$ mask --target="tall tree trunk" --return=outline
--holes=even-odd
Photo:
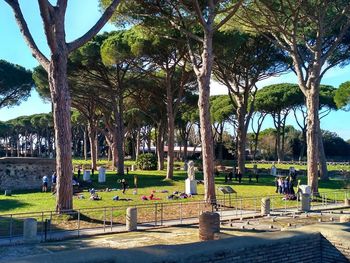
[[[207,30],[204,35],[202,59],[202,64],[200,70],[196,73],[197,78],[199,94],[198,104],[199,112],[200,126],[200,130],[202,146],[203,167],[204,179],[204,198],[208,203],[212,203],[216,201],[215,185],[214,178],[214,158],[213,143],[212,128],[211,123],[209,102],[210,90],[210,82],[212,69],[213,59],[213,52],[212,45],[213,31]]]
[[[52,97],[55,137],[56,159],[56,172],[57,176],[56,195],[56,210],[59,212],[73,208],[72,167],[71,144],[71,124],[70,120],[71,100],[67,80],[67,54],[65,42],[57,48],[64,49],[56,54],[52,55],[48,74],[49,78],[49,84]],[[64,42],[64,35],[62,35],[63,40]]]
[[[311,188],[312,192],[314,193],[318,192],[318,174],[319,146],[318,148],[320,138],[319,137],[320,128],[319,127],[319,117],[318,113],[319,109],[319,85],[312,84],[309,90],[307,90],[306,97],[306,103],[308,111],[307,124],[307,166],[308,180],[308,184]]]
[[[140,137],[140,129],[137,130],[136,141],[135,156],[135,160],[137,160],[139,155],[141,142]]]
[[[116,125],[116,142],[115,140],[118,158],[117,165],[117,171],[119,175],[124,175],[124,130],[123,115],[122,117],[123,111],[123,102],[121,97],[120,95],[118,101],[119,107],[118,111],[115,113]]]
[[[157,150],[158,168],[159,171],[164,170],[164,143],[163,128],[163,124],[161,123],[159,123],[157,129],[157,134],[156,138],[157,142],[156,148]]]
[[[218,140],[217,146],[218,154],[217,158],[221,166],[223,158],[223,136],[224,126],[222,123],[219,125]]]
[[[88,135],[90,144],[91,162],[91,168],[95,170],[97,169],[97,158],[96,160],[97,154],[97,132],[96,127],[94,121],[90,120],[88,122]]]
[[[239,172],[244,176],[245,174],[245,161],[246,157],[245,153],[246,141],[246,137],[245,120],[246,110],[242,107],[238,105],[237,112],[237,164]]]
[[[166,80],[167,102],[167,112],[168,142],[167,163],[167,170],[166,179],[172,180],[173,178],[174,162],[174,138],[175,134],[174,121],[173,100],[171,81],[171,79],[168,72],[167,72],[166,76]]]
[[[321,130],[319,133],[319,161],[320,179],[323,180],[328,180],[329,178],[328,173],[326,156],[325,154],[323,142]]]
[[[84,158],[85,162],[87,159],[87,132],[85,127],[83,134],[83,147],[84,149],[83,148]]]
[[[306,145],[306,140],[307,142],[306,135],[306,130],[302,130],[302,143],[300,152],[299,157],[299,161],[302,161],[304,156]]]
[[[188,154],[188,140],[186,137],[183,142],[184,146],[183,147],[183,159],[186,160],[187,160]]]

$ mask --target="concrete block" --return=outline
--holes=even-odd
[[[126,230],[129,231],[133,231],[137,230],[137,208],[132,207],[128,207],[126,213]]]
[[[261,214],[262,216],[267,215],[271,214],[270,213],[270,199],[268,198],[262,198],[261,201]]]
[[[24,241],[27,242],[36,242],[38,241],[37,232],[37,220],[33,218],[28,218],[24,220],[23,235]]]

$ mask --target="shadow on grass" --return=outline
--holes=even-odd
[[[1,200],[0,201],[0,213],[5,213],[14,209],[19,208],[29,207],[32,206],[28,203],[22,201],[11,199],[3,199]]]
[[[129,173],[128,175],[120,176],[110,173],[106,174],[106,182],[102,183],[98,183],[98,179],[96,175],[92,178],[92,184],[89,185],[97,189],[109,188],[111,189],[115,188],[119,189],[123,187],[120,182],[121,179],[125,179],[127,181],[129,188],[135,188],[134,181],[135,175],[137,178],[137,187],[139,188],[156,187],[160,187],[173,186],[180,181],[184,182],[187,177],[186,173],[184,172],[174,174],[173,180],[164,180],[166,175],[161,174],[157,171],[144,171],[137,173]],[[199,179],[203,176],[198,175]],[[84,187],[85,190],[88,187]]]

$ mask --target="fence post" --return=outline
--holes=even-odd
[[[80,235],[80,210],[78,210],[78,231],[77,229],[78,233],[78,238]]]
[[[180,204],[180,224],[182,224],[182,201]]]
[[[161,222],[160,223],[162,227],[163,224],[163,203],[161,203],[161,219],[160,217]]]
[[[52,211],[50,211],[50,218],[49,233],[49,239],[51,239],[52,227]]]
[[[155,205],[155,226],[157,226],[157,202]]]
[[[10,220],[10,244],[12,242],[13,228],[13,216],[11,213]]]
[[[113,207],[111,207],[111,212],[110,221],[111,233],[113,230]]]
[[[44,239],[44,214],[45,213],[41,212],[41,241],[45,240]]]
[[[106,206],[104,209],[104,218],[103,225],[104,231],[105,233],[106,221]]]
[[[240,215],[242,218],[242,211],[243,213],[242,208],[242,198],[240,198]]]

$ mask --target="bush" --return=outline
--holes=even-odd
[[[144,154],[140,154],[137,159],[136,164],[137,165],[139,169],[144,170],[156,170],[157,166],[157,160],[155,155],[151,153],[148,153]]]

